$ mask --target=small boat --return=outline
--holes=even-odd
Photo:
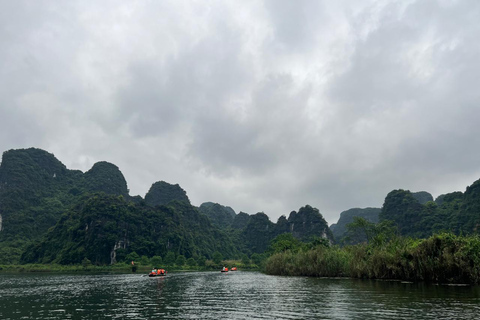
[[[225,272],[225,273],[229,271],[227,267],[226,269],[225,266],[221,271],[221,272]]]
[[[237,271],[237,267],[232,267],[230,271]]]
[[[151,270],[153,271],[148,274],[149,277],[159,277],[166,276],[167,273],[168,272],[163,269],[159,269],[157,270]]]

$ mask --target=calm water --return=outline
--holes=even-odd
[[[149,278],[142,275],[80,275],[32,274],[10,275],[0,274],[0,319],[213,319],[404,319],[480,319],[480,287],[422,285],[409,283],[341,279],[316,279],[312,278],[267,276],[260,273],[236,271],[225,274],[218,272],[170,273],[166,278]]]

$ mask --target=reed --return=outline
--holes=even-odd
[[[461,283],[480,284],[480,239],[479,235],[465,236],[459,236],[449,233],[442,233],[423,240],[399,237],[394,237],[387,242],[373,245],[362,244],[340,248],[336,246],[330,247],[321,246],[305,251],[294,252],[288,251],[272,255],[266,262],[265,272],[270,274],[298,276],[333,277],[345,277],[379,279],[390,279],[433,282],[438,283]]]

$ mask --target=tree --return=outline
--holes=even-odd
[[[250,260],[248,256],[245,254],[243,254],[241,258],[242,264],[246,265],[250,264]]]
[[[193,267],[197,265],[197,263],[194,258],[190,257],[192,258],[187,259],[186,264],[191,267]]]
[[[163,262],[163,260],[161,256],[153,256],[150,260],[151,263],[153,267],[157,267],[157,268],[161,266]]]
[[[207,260],[205,256],[200,256],[197,260],[198,265],[203,267],[204,265],[205,267],[206,260]]]
[[[255,253],[251,255],[251,260],[258,266],[260,266],[265,259],[265,256],[262,254]]]
[[[144,255],[142,255],[139,261],[141,263],[139,264],[145,265],[149,265],[150,263],[150,261],[148,257]]]
[[[180,266],[184,266],[186,262],[186,260],[185,256],[181,255],[180,255],[176,258],[175,263],[175,265]]]
[[[122,262],[126,261],[126,249],[120,248],[115,251],[116,256],[116,261],[118,262]]]
[[[82,265],[84,269],[86,269],[92,265],[90,260],[89,259],[85,257],[82,261]]]
[[[220,252],[216,251],[216,253],[215,251],[213,255],[212,259],[213,257],[213,262],[216,264],[220,264],[222,262],[223,258],[222,254]]]
[[[128,262],[133,261],[134,261],[134,262],[139,260],[140,258],[140,256],[134,251],[130,253],[126,256],[125,260]]]
[[[347,225],[347,230],[348,238],[354,237],[355,235],[359,233],[365,236],[368,244],[372,244],[376,246],[383,245],[396,234],[396,229],[392,221],[386,220],[382,221],[377,224],[372,223],[361,217],[354,217],[354,221]]]
[[[272,240],[268,249],[267,248],[267,253],[272,254],[284,252],[288,250],[297,251],[302,245],[303,244],[290,233],[285,233],[278,236]]]
[[[169,266],[172,266],[175,262],[175,256],[174,252],[170,251],[169,251],[165,257],[164,259],[164,263]]]

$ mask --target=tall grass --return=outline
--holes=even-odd
[[[306,251],[295,253],[288,251],[271,256],[267,261],[265,270],[267,274],[329,277],[336,277],[341,276],[357,278],[382,279],[392,279],[441,283],[461,283],[480,284],[480,237],[476,235],[463,237],[448,233],[441,233],[424,240],[396,237],[385,243],[373,245],[362,244],[343,247],[319,247]]]

